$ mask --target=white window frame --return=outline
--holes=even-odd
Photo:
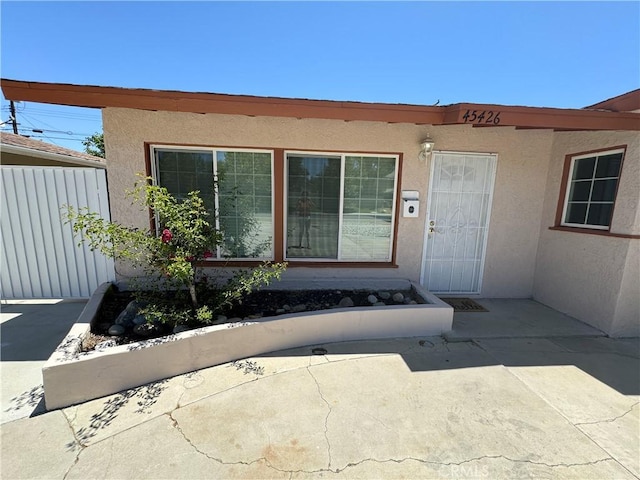
[[[617,177],[606,177],[598,178],[598,180],[608,180],[617,179],[616,190],[616,194],[622,174],[622,163],[624,159],[625,148],[616,148],[609,150],[605,150],[571,156],[571,160],[565,187],[564,202],[560,226],[579,228],[610,231],[617,195],[614,195],[613,201],[609,202],[595,202],[598,203],[611,203],[612,207],[612,214],[608,225],[592,225],[587,223],[581,224],[567,222],[566,219],[570,201],[572,179],[576,161],[587,158],[596,158],[596,163],[591,181],[591,190],[589,194],[589,200],[585,202],[588,205],[592,203],[591,199],[593,191],[593,186],[595,179],[595,173],[597,169],[597,162],[599,157],[620,153],[622,153],[622,159],[619,172]]]
[[[211,152],[213,157],[213,166],[212,179],[217,181],[217,152],[224,152],[268,153],[270,156],[271,180],[271,238],[272,240],[270,256],[264,257],[253,257],[245,258],[227,257],[221,256],[221,246],[217,246],[216,257],[205,259],[209,262],[226,262],[230,261],[247,262],[274,261],[275,255],[275,188],[274,151],[269,149],[260,149],[225,147],[214,147],[192,146],[157,144],[149,144],[150,154],[151,173],[153,185],[161,186],[158,182],[157,159],[155,153],[156,149],[162,149],[178,151],[188,151]],[[216,231],[220,231],[220,225],[217,213],[219,210],[219,198],[216,182],[214,193],[214,200],[216,212],[215,219],[215,225]],[[155,216],[156,233],[159,234],[160,223],[157,214]]]
[[[316,263],[334,263],[338,262],[347,263],[377,263],[384,264],[392,262],[393,258],[394,238],[396,223],[396,218],[398,183],[399,168],[400,158],[398,154],[377,153],[341,152],[284,150],[284,175],[283,222],[283,237],[282,235],[284,257],[285,261]],[[289,257],[287,253],[288,212],[289,208],[288,202],[289,192],[289,164],[288,159],[289,155],[339,157],[341,162],[340,169],[340,186],[338,236],[338,253],[337,258],[307,257]],[[344,205],[345,157],[355,157],[386,158],[391,158],[395,159],[393,201],[391,215],[391,239],[387,259],[373,260],[364,260],[342,259],[342,250],[343,213]]]

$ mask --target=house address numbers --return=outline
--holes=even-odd
[[[462,118],[465,123],[484,124],[491,124],[496,125],[500,124],[500,116],[501,112],[497,112],[482,110],[484,111],[474,110],[466,110],[466,112]]]

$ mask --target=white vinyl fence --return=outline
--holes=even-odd
[[[16,167],[2,166],[0,170],[1,189],[0,232],[1,236],[0,295],[2,299],[57,298],[78,298],[89,297],[100,284],[115,279],[113,261],[83,245],[78,247],[80,238],[74,236],[71,226],[62,220],[62,206],[67,204],[76,207],[87,207],[106,219],[110,218],[105,170],[94,168],[40,167]]]

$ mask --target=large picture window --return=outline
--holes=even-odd
[[[210,214],[209,222],[223,233],[224,241],[214,254],[218,258],[245,259],[273,259],[272,172],[272,153],[259,151],[204,149],[168,148],[157,147],[153,149],[155,170],[154,177],[157,182],[177,198],[183,198],[191,191],[198,189]]]
[[[223,236],[223,243],[215,250],[213,260],[266,260],[300,262],[393,264],[393,256],[397,194],[400,159],[399,155],[286,151],[281,150],[152,145],[150,168],[154,180],[179,199],[198,189],[210,214],[209,220]]]
[[[568,226],[605,230],[610,227],[624,152],[623,148],[594,153],[582,154],[571,157],[567,182],[565,202],[562,217],[562,226]]]
[[[376,262],[387,262],[391,261],[395,214],[394,205],[397,177],[397,157],[389,157],[366,155],[288,153],[286,157],[287,179],[287,225],[286,254],[288,259]]]

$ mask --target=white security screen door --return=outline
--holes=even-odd
[[[434,152],[432,161],[426,223],[421,282],[429,291],[436,293],[461,294],[476,294],[480,293],[492,198],[496,167],[496,156],[487,154],[451,153]]]

